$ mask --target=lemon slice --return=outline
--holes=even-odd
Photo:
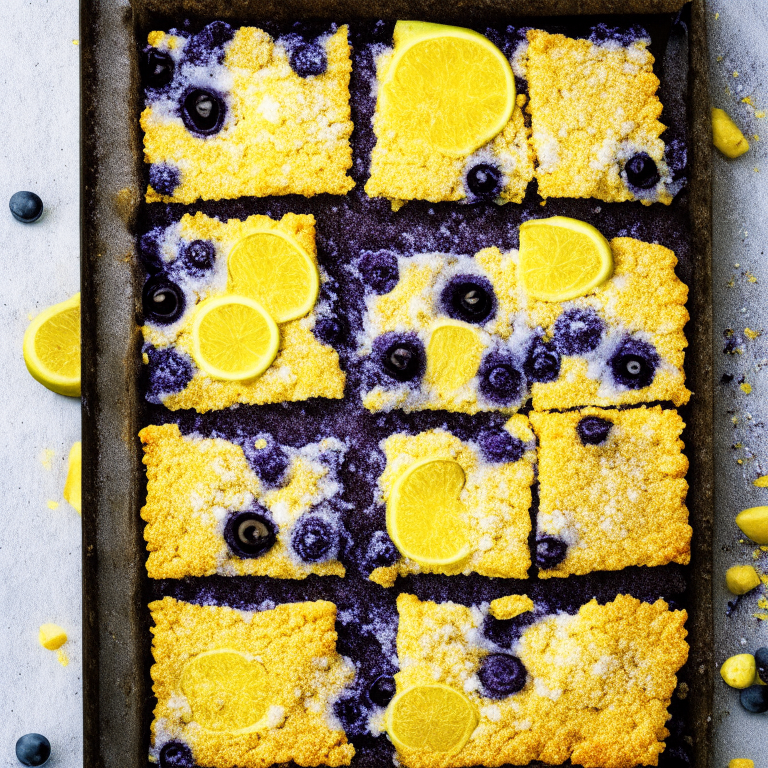
[[[68,469],[63,494],[65,500],[80,514],[82,513],[82,443],[78,441],[73,444],[69,453],[68,462]]]
[[[70,300],[52,306],[40,313],[30,324],[24,336],[23,345],[23,355],[29,373],[39,382],[49,389],[59,394],[75,397],[79,397],[81,392],[80,319],[80,294],[76,293]]]
[[[479,368],[484,346],[476,329],[462,323],[453,321],[446,321],[433,328],[427,350],[427,366],[426,377],[427,383],[435,388],[442,396],[456,391],[473,379]]]
[[[379,91],[379,109],[386,118],[386,123],[408,139],[426,139],[434,148],[450,156],[466,156],[499,134],[511,117],[515,104],[515,82],[510,64],[502,52],[484,36],[464,28],[414,21],[397,21],[394,33],[395,50]]]
[[[232,293],[254,299],[262,305],[277,323],[282,323],[305,316],[315,304],[319,288],[318,270],[311,258],[294,238],[275,230],[256,232],[244,238],[235,245],[228,257],[228,290]]]
[[[390,738],[398,750],[411,749],[442,753],[454,753],[460,751],[466,744],[479,722],[477,710],[472,703],[462,692],[442,684],[415,685],[396,695],[386,711],[385,727]]]
[[[470,547],[466,527],[466,510],[458,497],[465,483],[465,474],[460,464],[452,459],[428,458],[414,463],[395,482],[387,503],[387,528],[392,541],[403,555],[417,562],[428,565],[447,565],[461,561],[470,553]]]
[[[275,322],[261,305],[251,299],[240,296],[224,295],[208,299],[198,306],[192,328],[192,354],[198,366],[212,377],[225,380],[244,380],[257,377],[269,367],[276,356],[279,346],[279,331]]]
[[[530,297],[547,301],[563,301],[584,295],[609,279],[613,272],[613,258],[609,243],[597,229],[588,223],[567,217],[554,217],[546,219],[529,220],[520,225],[519,276],[522,287]]]
[[[188,662],[182,673],[181,687],[192,711],[194,721],[204,729],[235,734],[252,732],[262,727],[270,704],[266,671],[262,665],[233,650],[221,649],[201,653]]]

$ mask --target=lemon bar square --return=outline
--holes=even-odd
[[[524,65],[531,99],[527,108],[531,116],[532,140],[537,163],[536,174],[539,194],[543,197],[595,198],[608,202],[630,201],[670,203],[683,182],[673,180],[665,158],[665,144],[661,136],[666,127],[659,120],[663,107],[657,95],[659,80],[653,72],[654,59],[648,48],[650,39],[640,38],[627,45],[612,40],[601,42],[571,38],[534,29],[527,32],[529,45]]]
[[[347,26],[336,27],[312,41],[291,33],[275,39],[262,30],[251,26],[235,29],[218,20],[193,36],[178,31],[149,33],[145,61],[145,108],[140,118],[144,136],[144,158],[150,169],[146,202],[177,202],[189,204],[199,199],[212,200],[292,194],[310,196],[320,193],[345,195],[355,184],[347,174],[352,165],[350,138],[353,128],[349,103],[351,61]]]
[[[151,673],[157,703],[151,728],[150,758],[163,764],[163,755],[188,753],[190,764],[220,768],[259,768],[292,761],[301,766],[348,766],[355,751],[342,729],[333,723],[332,702],[354,678],[354,669],[336,652],[336,605],[323,601],[283,604],[270,610],[242,611],[223,606],[197,605],[166,597],[149,605],[154,624],[152,650],[154,662]]]
[[[530,418],[538,439],[539,493],[540,498],[537,522],[537,561],[541,578],[562,577],[602,570],[618,570],[634,565],[657,566],[672,562],[686,564],[690,561],[691,529],[685,502],[688,486],[685,476],[689,465],[680,436],[685,426],[677,411],[643,407],[624,410],[584,409],[562,413],[531,413]]]
[[[559,766],[569,760],[574,764],[602,768],[656,764],[669,732],[665,725],[678,671],[687,660],[686,611],[671,611],[663,599],[649,605],[625,594],[602,606],[595,599],[582,606],[575,615],[534,610],[510,644],[500,647],[483,634],[489,606],[469,607],[452,603],[423,602],[413,595],[401,594],[398,598],[397,653],[401,670],[395,674],[397,696],[416,686],[444,685],[463,697],[477,725],[461,747],[461,738],[452,750],[415,749],[404,743],[396,744],[398,762],[408,768],[465,768],[472,766],[526,765],[535,760]],[[441,724],[424,721],[418,731],[449,742],[460,732],[461,722],[436,733]],[[401,734],[391,719],[387,729],[408,739],[418,730],[405,723]]]
[[[147,367],[146,399],[173,410],[193,408],[199,412],[222,409],[239,403],[258,404],[305,400],[312,397],[342,398],[346,378],[339,365],[339,356],[331,341],[336,322],[333,307],[322,289],[328,281],[325,271],[318,266],[315,239],[315,218],[311,215],[286,214],[278,221],[259,215],[225,221],[198,213],[184,215],[177,223],[147,232],[140,240],[140,256],[152,273],[145,284],[143,297],[144,317],[144,362]],[[276,235],[303,251],[318,276],[320,295],[302,316],[278,323],[279,347],[273,362],[261,375],[246,380],[229,380],[216,377],[201,369],[194,361],[195,319],[208,300],[228,296],[241,290],[232,280],[230,258],[238,245],[264,233]],[[271,302],[290,302],[296,293],[304,294],[310,289],[285,278],[289,271],[277,264],[272,282]],[[170,297],[174,302],[170,312],[164,308]],[[162,313],[157,311],[155,303],[159,297]]]
[[[528,542],[530,530],[531,486],[534,480],[535,440],[527,418],[517,413],[501,428],[490,428],[478,433],[476,441],[463,441],[445,430],[437,429],[415,435],[394,434],[384,440],[382,446],[386,459],[386,466],[379,480],[381,499],[387,506],[387,527],[398,554],[393,563],[373,569],[369,578],[385,587],[392,586],[398,576],[424,572],[450,575],[476,573],[490,577],[524,579],[531,564]],[[458,532],[441,516],[442,510],[429,507],[431,501],[437,504],[445,501],[443,488],[429,486],[429,481],[440,483],[441,475],[424,475],[422,480],[412,483],[412,493],[424,493],[424,498],[404,499],[416,504],[417,510],[429,510],[433,529],[443,523],[445,530],[438,544],[452,548],[451,536],[456,534],[468,544],[462,556],[442,564],[429,564],[409,557],[413,545],[421,546],[419,530],[398,537],[397,531],[410,529],[410,521],[398,522],[394,517],[408,514],[404,506],[394,500],[394,490],[406,473],[431,459],[439,459],[458,466],[464,481],[458,492]],[[406,491],[400,490],[400,499]]]
[[[337,472],[346,452],[346,445],[333,437],[298,448],[281,446],[268,434],[240,438],[238,442],[195,435],[182,435],[177,424],[147,426],[138,434],[143,445],[147,479],[147,500],[140,514],[147,524],[144,535],[148,549],[147,570],[151,579],[220,575],[232,576],[255,575],[287,579],[304,579],[310,574],[345,576],[345,567],[337,560],[346,536],[342,520],[341,483]]]

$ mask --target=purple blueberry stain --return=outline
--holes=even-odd
[[[380,250],[376,251],[364,251],[357,264],[358,270],[365,286],[375,293],[381,295],[390,292],[396,285],[399,279],[399,273],[398,260],[396,254],[388,250]]]
[[[387,533],[384,531],[376,531],[372,535],[367,548],[365,558],[368,566],[370,570],[381,567],[389,567],[395,564],[399,558],[399,552]]]
[[[613,426],[612,422],[602,418],[594,416],[586,416],[579,421],[577,425],[576,430],[580,440],[583,445],[600,445],[606,441]]]
[[[139,237],[138,250],[139,259],[146,270],[149,274],[154,274],[161,271],[164,267],[164,262],[161,253],[161,240],[164,230],[161,228],[155,228]]]
[[[323,318],[317,321],[313,330],[315,336],[323,343],[331,346],[343,342],[346,338],[348,334],[348,327],[346,322],[343,318],[335,317]]]
[[[253,504],[251,509],[229,514],[224,527],[224,538],[231,552],[243,559],[253,559],[266,554],[276,544],[278,528],[268,511],[257,504]]]
[[[498,405],[508,405],[519,400],[523,394],[526,385],[523,373],[519,370],[513,357],[502,352],[491,352],[484,357],[479,370],[479,390],[484,397],[491,402]]]
[[[494,317],[496,310],[496,301],[494,289],[490,281],[485,277],[467,274],[463,274],[452,277],[442,291],[440,299],[443,310],[449,317],[469,323],[482,324]]]
[[[583,355],[594,351],[600,345],[605,328],[605,324],[596,311],[591,308],[577,308],[567,309],[558,317],[554,325],[553,342],[558,351],[564,355]]]
[[[325,48],[320,40],[307,40],[299,34],[292,33],[281,38],[280,41],[284,46],[288,54],[289,63],[292,69],[299,77],[306,78],[322,75],[327,70],[327,56]]]
[[[626,337],[620,344],[609,360],[608,365],[615,383],[628,389],[636,390],[651,386],[661,359],[654,347],[649,343],[633,337]]]
[[[171,347],[157,348],[152,347],[146,352],[148,360],[146,400],[151,403],[160,404],[163,397],[183,391],[192,380],[194,376],[194,367],[192,361],[184,354]]]
[[[498,699],[506,698],[522,690],[525,686],[527,679],[527,673],[525,667],[518,657],[508,654],[494,653],[482,658],[478,674],[484,695],[489,698]]]
[[[512,647],[522,635],[526,628],[532,625],[536,620],[536,615],[531,611],[526,611],[510,619],[497,619],[490,614],[486,615],[482,625],[482,633],[485,638],[498,647],[508,649]]]
[[[360,736],[366,733],[368,729],[368,710],[362,703],[359,698],[360,694],[357,692],[350,692],[349,694],[336,700],[333,705],[334,714],[341,724],[347,736]]]
[[[507,430],[500,428],[491,430],[487,430],[481,433],[478,440],[483,458],[488,461],[496,463],[517,462],[524,456],[525,446],[522,440],[512,435]]]
[[[181,174],[177,167],[164,163],[153,163],[149,169],[149,183],[153,190],[159,194],[167,196],[172,196],[179,185],[181,181]]]
[[[226,52],[225,45],[233,39],[235,33],[232,27],[225,22],[218,20],[212,22],[188,40],[183,50],[184,61],[196,66],[204,66],[214,63],[222,64]]]
[[[174,271],[199,279],[203,277],[212,270],[215,263],[216,251],[213,242],[200,239],[183,243],[180,249],[178,257],[173,266]]]
[[[243,440],[242,445],[243,451],[248,464],[264,485],[268,487],[275,487],[280,485],[284,482],[290,463],[289,458],[283,449],[271,435],[263,434],[252,440]]]
[[[560,355],[552,342],[545,342],[542,338],[538,337],[531,342],[524,365],[524,372],[529,382],[546,383],[554,381],[559,377],[561,363]]]
[[[536,541],[535,562],[538,568],[545,569],[550,569],[555,567],[561,563],[566,557],[568,548],[566,543],[557,537],[545,535],[538,537]]]
[[[290,536],[290,546],[294,553],[305,563],[317,563],[335,559],[338,555],[341,541],[341,534],[337,521],[330,516],[325,514],[308,513],[301,516],[293,526]]]

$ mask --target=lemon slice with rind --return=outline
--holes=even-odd
[[[394,484],[387,503],[386,519],[388,532],[394,544],[404,556],[424,565],[447,565],[459,562],[468,556],[470,551],[465,508],[459,497],[465,482],[465,473],[460,464],[452,459],[431,457],[418,461],[406,469]]]
[[[23,355],[29,373],[39,382],[49,389],[59,394],[75,397],[79,397],[81,392],[80,311],[80,294],[78,292],[69,300],[52,306],[40,313],[30,324],[24,336],[23,345]]]
[[[277,354],[280,340],[278,327],[268,313],[258,302],[242,296],[224,295],[208,299],[198,305],[192,327],[192,355],[198,367],[216,379],[236,381],[255,378],[260,375],[270,366]]]
[[[385,727],[390,738],[398,750],[415,750],[440,753],[456,753],[465,746],[479,722],[477,710],[470,700],[460,691],[442,684],[414,685],[397,694],[388,707],[385,718]]]
[[[613,258],[609,243],[597,229],[586,222],[566,217],[553,217],[546,219],[529,220],[520,225],[520,242],[518,272],[522,288],[531,297],[547,301],[563,301],[585,295],[609,279],[613,272]]]
[[[228,255],[228,292],[253,299],[261,304],[277,323],[282,323],[299,318],[309,313],[316,302],[319,288],[319,279],[317,267],[309,255],[294,238],[277,230],[265,230],[252,233],[238,242]]]
[[[436,389],[440,395],[444,396],[452,394],[471,381],[476,375],[480,365],[484,346],[476,329],[463,323],[446,320],[433,328],[427,350],[427,363],[426,380],[428,384]]]
[[[450,156],[466,156],[485,144],[502,131],[512,115],[516,96],[514,76],[510,64],[502,52],[487,38],[469,29],[415,21],[397,21],[394,33],[395,50],[382,82],[379,94],[379,108],[388,125],[408,139],[425,139],[436,149]]]
[[[263,727],[270,703],[267,674],[263,666],[235,650],[219,649],[199,654],[185,665],[181,678],[181,688],[191,708],[194,722],[207,730],[237,734],[250,733]]]

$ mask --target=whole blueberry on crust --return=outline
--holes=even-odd
[[[211,241],[198,239],[184,244],[181,248],[177,261],[174,265],[176,268],[181,270],[186,274],[192,277],[198,278],[202,277],[214,267],[216,253],[215,246]]]
[[[522,440],[512,435],[504,428],[483,431],[479,437],[479,443],[483,457],[488,461],[495,462],[515,462],[521,459],[525,451],[525,446]]]
[[[567,544],[559,538],[552,536],[542,536],[537,538],[536,543],[535,562],[538,568],[545,569],[554,568],[564,560],[567,554]]]
[[[546,342],[541,338],[535,338],[530,345],[524,365],[524,372],[528,380],[532,382],[544,383],[556,380],[559,376],[561,364],[560,354],[551,342]]]
[[[330,345],[336,344],[343,341],[346,337],[348,332],[348,327],[343,318],[340,317],[321,318],[315,323],[314,333],[317,338],[324,343]]]
[[[467,186],[470,192],[477,198],[484,200],[492,200],[496,198],[502,190],[503,182],[503,175],[498,167],[489,163],[480,163],[470,168],[467,172],[466,179]]]
[[[522,373],[517,369],[516,364],[511,356],[498,352],[490,352],[482,361],[479,371],[479,388],[484,397],[494,403],[501,405],[508,405],[515,402],[521,398],[525,385],[525,379]]]
[[[441,303],[444,311],[452,318],[469,323],[479,324],[484,323],[495,315],[496,307],[496,300],[494,290],[490,281],[485,277],[467,274],[453,276],[441,293]]]
[[[144,320],[161,325],[170,325],[183,315],[186,305],[186,300],[182,289],[176,284],[163,275],[159,274],[151,277],[146,281],[142,293],[142,303]]]
[[[656,186],[659,182],[660,178],[655,161],[645,152],[640,152],[629,158],[625,165],[624,170],[629,185],[638,189],[647,190]]]
[[[505,698],[518,692],[524,688],[527,678],[527,673],[525,667],[518,657],[509,654],[493,653],[482,658],[478,675],[482,686],[484,695],[490,698],[497,699]]]
[[[385,531],[375,531],[371,537],[366,553],[366,562],[371,569],[382,567],[389,567],[395,564],[398,560],[400,555],[396,547],[388,535]]]
[[[176,393],[184,390],[194,377],[194,370],[191,360],[184,354],[171,347],[152,348],[147,352],[148,360],[148,378],[146,398],[149,402],[160,404],[162,396]]]
[[[187,745],[177,741],[170,741],[165,744],[160,751],[159,760],[160,768],[194,768],[195,763],[190,749]]]
[[[46,737],[37,733],[31,733],[21,736],[17,741],[15,747],[16,756],[20,763],[25,766],[41,766],[45,764],[50,756],[51,752],[51,747],[50,743]]]
[[[591,308],[576,308],[565,310],[557,319],[554,326],[553,343],[561,354],[570,355],[581,355],[594,351],[600,344],[605,327],[603,321],[595,310]]]
[[[304,78],[321,75],[327,70],[327,57],[325,48],[318,40],[307,41],[296,35],[290,36],[300,38],[292,42],[287,46],[290,66],[298,76]]]
[[[745,689],[742,689],[740,695],[740,702],[743,708],[752,713],[756,713],[760,714],[768,712],[768,686],[758,685],[753,685]]]
[[[37,194],[27,191],[20,191],[13,194],[9,201],[9,208],[14,219],[22,223],[34,223],[42,216],[43,210],[43,203],[41,199]]]
[[[396,686],[394,677],[387,675],[382,675],[373,682],[368,691],[368,696],[372,703],[381,707],[386,707],[394,696],[396,692]]]
[[[143,79],[146,86],[152,88],[161,88],[171,82],[173,78],[175,65],[173,59],[167,52],[161,51],[155,48],[150,48],[143,52],[140,61],[140,68]]]
[[[400,334],[392,332],[388,332],[374,340],[372,356],[377,368],[382,371],[390,378],[402,383],[419,381],[424,374],[426,366],[426,356],[423,345],[416,335],[411,333]]]
[[[335,559],[338,555],[341,538],[338,523],[326,516],[310,513],[304,515],[297,520],[292,529],[290,539],[291,548],[300,559],[307,563],[317,563]]]
[[[607,439],[613,425],[611,421],[594,416],[586,416],[579,421],[576,428],[577,433],[583,445],[598,445],[603,443]]]
[[[212,90],[200,88],[193,88],[185,93],[181,101],[181,115],[185,126],[191,133],[201,136],[207,136],[212,135],[220,131],[223,125],[226,111],[224,100],[222,96]]]
[[[161,195],[172,196],[180,183],[181,177],[179,169],[173,166],[162,163],[153,163],[149,169],[149,183],[153,190]]]
[[[656,370],[660,362],[660,357],[652,345],[639,339],[627,337],[621,343],[608,362],[614,382],[619,385],[633,390],[645,388],[653,382]]]
[[[184,59],[194,65],[206,65],[215,62],[221,63],[224,59],[225,51],[224,47],[235,35],[233,28],[225,22],[218,20],[210,23],[199,32],[188,40],[183,50]]]
[[[289,458],[283,449],[270,435],[256,440],[246,440],[243,445],[243,452],[251,468],[259,478],[263,484],[269,487],[274,487],[279,485],[283,482],[290,463]]]
[[[236,555],[245,559],[251,559],[259,557],[267,553],[275,545],[278,530],[276,525],[267,510],[255,504],[252,509],[229,514],[224,529],[224,538],[230,550]]]
[[[396,285],[399,279],[399,268],[396,254],[387,250],[380,250],[363,252],[357,264],[358,270],[365,285],[378,295],[389,293]]]

